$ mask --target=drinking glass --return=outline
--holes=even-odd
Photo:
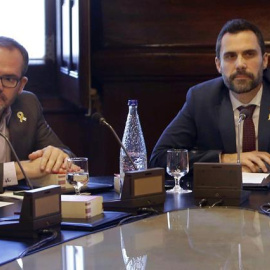
[[[77,157],[75,158],[68,158],[67,163],[67,182],[73,186],[75,190],[75,195],[80,195],[80,191],[83,186],[86,185],[89,179],[88,166],[88,158],[84,157]]]
[[[182,177],[188,173],[189,169],[189,165],[188,150],[184,149],[169,149],[167,152],[167,173],[172,176],[173,176],[175,181],[175,185],[172,189],[168,190],[167,191],[167,192],[176,193],[187,193],[192,191],[190,190],[184,190],[180,185],[180,181],[181,177]]]

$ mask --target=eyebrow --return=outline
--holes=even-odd
[[[2,74],[4,75],[0,75],[0,77],[4,77],[11,78],[20,79],[21,77],[16,76],[18,75],[12,74]]]
[[[257,53],[259,52],[255,49],[248,49],[241,52],[242,53],[253,52]],[[224,52],[223,55],[230,54],[237,54],[237,52],[235,51],[226,51],[228,52]]]

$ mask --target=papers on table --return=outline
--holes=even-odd
[[[17,196],[13,194],[13,191],[6,191],[2,194],[0,194],[0,207],[4,207],[11,204],[13,204],[15,203],[8,199],[12,198],[10,199],[15,199],[15,200],[17,199],[22,200],[23,198],[23,196]]]
[[[270,189],[270,174],[266,173],[249,173],[243,172],[242,175],[242,183],[243,189],[251,189],[262,190],[266,190]]]
[[[0,201],[0,207],[4,207],[8,205],[12,204],[14,203],[8,202],[4,202]]]
[[[242,175],[242,180],[243,184],[261,184],[263,180],[264,180],[270,175],[266,173],[251,173],[243,172]]]
[[[13,191],[6,190],[3,194],[0,194],[0,198],[3,197],[12,198],[16,199],[23,200],[23,196],[14,195],[13,192]],[[1,202],[1,198],[0,200]]]

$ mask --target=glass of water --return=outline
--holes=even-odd
[[[166,192],[177,193],[187,193],[192,191],[190,190],[185,190],[181,188],[180,183],[180,179],[189,172],[189,163],[188,150],[186,149],[169,149],[167,152],[167,173],[172,176],[174,177],[175,182],[175,186],[171,189]]]
[[[67,182],[73,186],[75,190],[75,195],[80,195],[80,191],[83,186],[87,184],[89,179],[88,164],[88,158],[84,157],[76,157],[74,158],[68,158],[67,163]]]

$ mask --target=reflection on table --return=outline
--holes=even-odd
[[[270,218],[252,210],[222,207],[213,208],[191,209],[174,211],[92,234],[42,251],[26,257],[22,260],[24,269],[127,269],[234,269],[268,269],[270,264],[270,257],[268,253],[270,249]],[[18,269],[18,263],[14,261],[6,265],[11,269]]]

